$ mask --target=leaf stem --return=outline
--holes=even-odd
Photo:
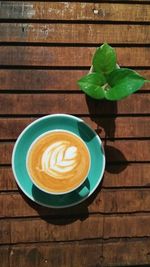
[[[108,83],[105,84],[101,87],[106,91],[107,91],[111,88],[110,87]]]

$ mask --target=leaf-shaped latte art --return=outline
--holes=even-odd
[[[42,166],[42,170],[48,174],[48,175],[53,177],[54,178],[59,179],[70,178],[69,174],[75,169],[78,163],[78,150],[76,146],[72,146],[68,141],[60,141],[52,144],[45,150],[42,156],[41,164]]]

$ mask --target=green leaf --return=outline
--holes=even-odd
[[[119,100],[128,96],[138,90],[142,87],[145,81],[145,78],[141,76],[133,70],[122,68],[123,69],[118,69],[114,71],[107,77],[107,81],[111,87],[106,93],[106,99],[111,100]]]
[[[113,48],[109,45],[105,43],[97,49],[94,55],[93,60],[92,62],[93,66],[95,72],[104,72],[102,73],[107,74],[113,71],[116,67],[116,53],[114,48]]]
[[[86,93],[88,95],[93,98],[97,99],[101,99],[105,98],[105,89],[104,91],[103,86],[106,82],[106,80],[103,74],[97,73],[92,73],[83,77],[77,82],[80,87],[80,89]]]
[[[115,85],[122,80],[129,77],[131,75],[136,78],[143,79],[145,80],[145,78],[141,76],[136,72],[130,69],[126,68],[121,68],[117,69],[110,73],[107,77],[107,82],[108,82],[110,86],[114,86]]]

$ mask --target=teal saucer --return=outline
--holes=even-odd
[[[47,207],[58,208],[63,208],[73,206],[81,202],[90,196],[94,192],[101,181],[104,172],[105,164],[105,157],[103,148],[101,140],[95,132],[82,120],[74,116],[63,114],[56,114],[52,115],[45,116],[35,121],[26,127],[20,135],[17,140],[14,147],[12,157],[12,167],[15,178],[18,185],[24,193],[28,197],[35,202],[39,204]],[[56,129],[69,131],[77,135],[84,140],[89,150],[91,157],[91,166],[89,174],[84,184],[77,189],[72,192],[61,195],[54,195],[46,193],[38,189],[32,182],[28,174],[26,167],[26,158],[28,150],[30,146],[36,138],[47,131],[56,130]],[[81,196],[79,193],[85,185],[89,189],[89,193],[85,196]]]

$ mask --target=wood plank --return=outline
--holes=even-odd
[[[8,266],[12,267],[14,266],[31,267],[31,266],[38,267],[48,266],[51,267],[67,267],[71,266],[86,267],[91,267],[93,263],[99,264],[101,262],[102,252],[102,244],[98,243],[82,244],[79,242],[72,242],[68,244],[64,243],[52,244],[43,244],[25,245],[11,246],[10,253],[10,265],[1,266],[4,267]],[[4,246],[1,249],[2,254],[7,258],[9,254]]]
[[[89,117],[82,117],[84,116],[80,117],[82,119],[92,128],[99,134],[101,138],[149,138],[150,121],[149,117],[125,117],[107,118],[98,116],[98,117],[91,116],[91,118]],[[5,140],[12,140],[17,138],[24,128],[37,119],[38,118],[32,117],[30,118],[0,118],[1,131],[0,132],[0,139]]]
[[[106,213],[112,213],[119,212],[123,213],[125,212],[129,213],[132,212],[136,212],[140,211],[141,212],[145,211],[149,211],[148,205],[146,204],[146,200],[149,201],[148,190],[144,189],[146,190],[118,190],[120,191],[113,190],[109,192],[105,192],[104,201],[104,209]]]
[[[141,140],[143,141],[136,140],[138,141],[133,140],[125,141],[127,140],[123,140],[121,141],[118,140],[114,141],[107,141],[106,144],[105,149],[107,165],[110,162],[125,162],[123,163],[130,161],[141,161],[146,162],[144,161],[149,161],[150,157],[150,140]]]
[[[144,164],[130,164],[129,165],[125,167],[122,165],[121,164],[117,166],[115,165],[110,165],[110,167],[108,167],[106,171],[103,179],[102,186],[103,188],[122,187],[149,187],[150,185],[149,177],[150,175],[150,164]]]
[[[25,19],[48,20],[81,20],[86,21],[84,20],[103,21],[149,21],[150,12],[149,5],[144,5],[144,6],[137,4],[133,6],[133,4],[129,4],[127,5],[123,4],[91,3],[76,3],[62,2],[60,3],[56,2],[46,3],[35,1],[37,2],[19,2],[21,1],[13,2],[9,2],[1,1],[0,8],[1,8],[0,17],[2,19]]]
[[[12,267],[15,265],[25,267],[29,267],[32,265],[36,267],[43,267],[43,265],[48,263],[50,267],[55,265],[55,267],[62,266],[70,266],[71,263],[73,267],[74,266],[91,267],[94,261],[95,266],[112,266],[133,265],[141,263],[142,264],[146,264],[150,263],[149,254],[149,248],[150,244],[149,240],[140,240],[134,241],[134,246],[132,241],[125,241],[111,242],[107,243],[103,242],[103,246],[100,242],[93,241],[87,244],[80,242],[61,243],[57,244],[57,249],[55,244],[41,244],[15,245],[11,246],[10,267]],[[6,259],[9,255],[9,247],[1,247],[2,254]],[[68,257],[68,255],[72,255],[72,258]],[[3,267],[8,266],[7,264]],[[85,255],[85,257],[82,256]]]
[[[10,243],[30,242],[51,241],[63,241],[80,240],[93,238],[102,237],[103,233],[103,218],[94,216],[82,221],[80,219],[76,220],[66,219],[62,219],[55,220],[47,219],[47,221],[39,219],[13,220],[10,221],[11,227],[11,232],[9,232],[11,239]],[[2,219],[0,222],[3,223]]]
[[[95,21],[127,21],[125,22],[136,21],[138,22],[143,21],[149,21],[150,16],[150,12],[149,5],[131,4],[133,3],[127,5],[123,3],[118,4],[108,3],[79,3],[59,2],[61,3],[55,2],[37,2],[39,1],[34,2],[30,1],[26,2],[25,1],[9,2],[1,1],[0,8],[0,19],[23,19],[46,20],[66,20],[71,21],[75,20],[88,21],[86,20]]]
[[[6,264],[7,265],[3,264],[2,267],[10,266],[11,267],[15,266],[30,267],[32,266],[37,267],[42,267],[47,264],[50,267],[59,267],[70,266],[89,267],[93,266],[93,261],[95,266],[103,266],[105,267],[114,266],[114,267],[126,265],[134,266],[138,264],[149,264],[150,260],[149,251],[150,243],[149,239],[141,239],[139,240],[131,240],[109,241],[101,243],[100,241],[82,242],[77,241],[66,243],[61,242],[56,244],[46,243],[29,244],[7,246],[1,246],[0,248],[1,254],[5,260],[4,263],[8,259],[10,254],[10,265]]]
[[[10,24],[12,23],[1,23],[0,34],[1,38],[1,42],[28,42],[37,43],[35,42],[42,43],[65,43],[92,44],[90,43],[97,44],[106,42],[113,44],[119,43],[136,44],[150,44],[150,34],[149,36],[150,29],[150,25],[129,25],[119,24],[115,25],[95,24],[58,24],[60,23],[54,24],[17,23]]]
[[[29,90],[37,90],[52,91],[56,90],[75,91],[80,89],[77,85],[77,80],[79,80],[82,76],[87,74],[89,72],[86,70],[20,70],[22,69],[10,70],[6,69],[6,70],[2,69],[1,71],[0,69],[0,90],[24,90],[22,91]],[[138,73],[148,79],[150,79],[150,70],[139,70]],[[147,82],[142,88],[142,90],[150,90],[150,86]]]
[[[150,235],[149,221],[150,219],[149,215],[141,215],[139,216],[135,215],[131,216],[127,215],[123,215],[121,216],[105,216],[104,218],[103,237],[105,239],[114,238],[119,237],[117,238],[124,237],[132,238],[143,237],[149,237]]]
[[[58,66],[65,67],[80,67],[78,66],[88,67],[91,65],[92,57],[94,53],[96,48],[92,47],[59,47],[55,46],[51,47],[44,46],[44,47],[40,46],[36,47],[32,46],[0,46],[0,65],[5,65],[14,66],[18,65],[23,66],[47,66],[54,67]],[[137,66],[149,67],[150,63],[150,56],[149,58],[150,51],[149,47],[121,47],[116,49],[118,58],[118,62],[120,66],[138,67]]]
[[[84,94],[78,94],[80,95],[74,93],[70,94],[43,94],[39,93],[37,94],[0,94],[0,114],[15,115],[22,114],[26,115],[29,114],[42,115],[54,113],[58,113],[77,114],[75,115],[84,114],[101,115],[115,114],[113,115],[120,114],[150,114],[150,94],[135,94],[125,99],[118,102],[92,100],[91,98],[86,98]]]
[[[136,162],[140,161],[142,162],[149,161],[150,149],[150,141],[148,140],[121,140],[110,141],[108,140],[106,145],[104,149],[106,154],[107,164],[111,163],[115,163],[122,162],[127,165],[129,161]],[[9,164],[11,163],[12,149],[13,151],[14,142],[8,142],[10,143],[5,142],[7,143],[0,143],[0,153],[1,157],[0,160],[0,164]]]
[[[117,188],[124,187],[122,188],[140,187],[138,188],[145,187],[150,187],[149,175],[150,173],[150,164],[145,164],[147,163],[141,164],[143,163],[139,164],[135,163],[137,164],[129,164],[128,166],[124,166],[124,164],[119,164],[117,165],[109,164],[108,170],[107,167],[105,173],[103,180],[101,184],[101,188]],[[0,170],[1,175],[0,176],[0,191],[14,190],[18,192],[18,188],[13,175],[11,167],[1,167]]]
[[[6,243],[10,243],[11,241],[11,237],[10,232],[11,234],[10,226],[10,222],[6,220],[0,220],[0,244]]]
[[[137,240],[125,241],[120,241],[112,243],[112,242],[104,244],[103,249],[103,266],[107,267],[112,266],[116,267],[123,266],[140,266],[139,264],[143,265],[146,264],[145,266],[149,266],[150,262],[150,256],[149,249],[150,243],[149,238],[147,239],[141,240],[135,241]]]
[[[1,245],[0,249],[0,253],[1,267],[11,266],[9,264],[9,255],[10,251],[9,246],[2,247]]]
[[[103,238],[104,239],[128,237],[129,238],[146,237],[150,237],[150,233],[149,222],[150,217],[146,215],[134,216],[129,215],[115,216],[104,216],[92,215],[82,220],[78,218],[70,219],[50,219],[42,220],[39,218],[30,219],[30,218],[23,219],[9,220],[10,225],[10,229],[8,233],[11,237],[10,244],[16,243],[41,242],[68,241],[79,240]],[[8,243],[8,239],[6,235],[6,240],[4,239],[2,240],[3,244]],[[1,220],[0,223],[2,226],[5,224],[5,220]]]
[[[110,238],[131,237],[129,238],[140,237],[150,237],[149,216],[124,216],[120,217],[120,216],[116,217],[116,216],[111,217],[105,216],[104,219],[104,226],[103,223],[103,217],[97,216],[92,216],[82,221],[77,220],[71,224],[67,224],[70,220],[61,221],[63,220],[55,221],[51,220],[47,222],[35,219],[31,221],[27,219],[27,220],[15,221],[11,221],[11,238],[12,236],[11,242],[14,243],[18,242],[55,241],[81,240],[89,238],[90,239],[99,238],[103,238],[105,239]],[[63,224],[63,229],[59,227]],[[59,225],[53,225],[56,223]],[[28,227],[28,231],[26,231],[27,227]],[[31,225],[29,227],[26,225]],[[78,229],[78,231],[75,230]]]
[[[1,156],[2,156],[0,160],[0,164],[11,164],[11,158],[13,149],[14,143],[0,143],[0,152]]]
[[[26,126],[28,125],[36,119],[37,118],[1,118],[0,121],[1,128],[0,135],[0,139],[6,140],[11,139],[16,139]]]
[[[100,186],[95,193],[87,200],[77,206],[65,209],[65,214],[63,209],[59,210],[57,209],[53,209],[45,208],[31,201],[26,197],[22,193],[20,194],[16,192],[12,193],[1,193],[0,197],[1,211],[0,218],[17,217],[27,217],[32,216],[30,217],[37,216],[49,216],[61,218],[79,216],[84,217],[88,217],[89,213],[99,213],[112,214],[123,213],[150,212],[150,207],[149,203],[150,199],[150,190],[145,188],[141,190],[136,189],[108,190],[100,190]]]
[[[1,167],[0,170],[0,191],[11,190],[17,190],[18,188],[16,183],[12,172],[12,168],[10,167]]]

